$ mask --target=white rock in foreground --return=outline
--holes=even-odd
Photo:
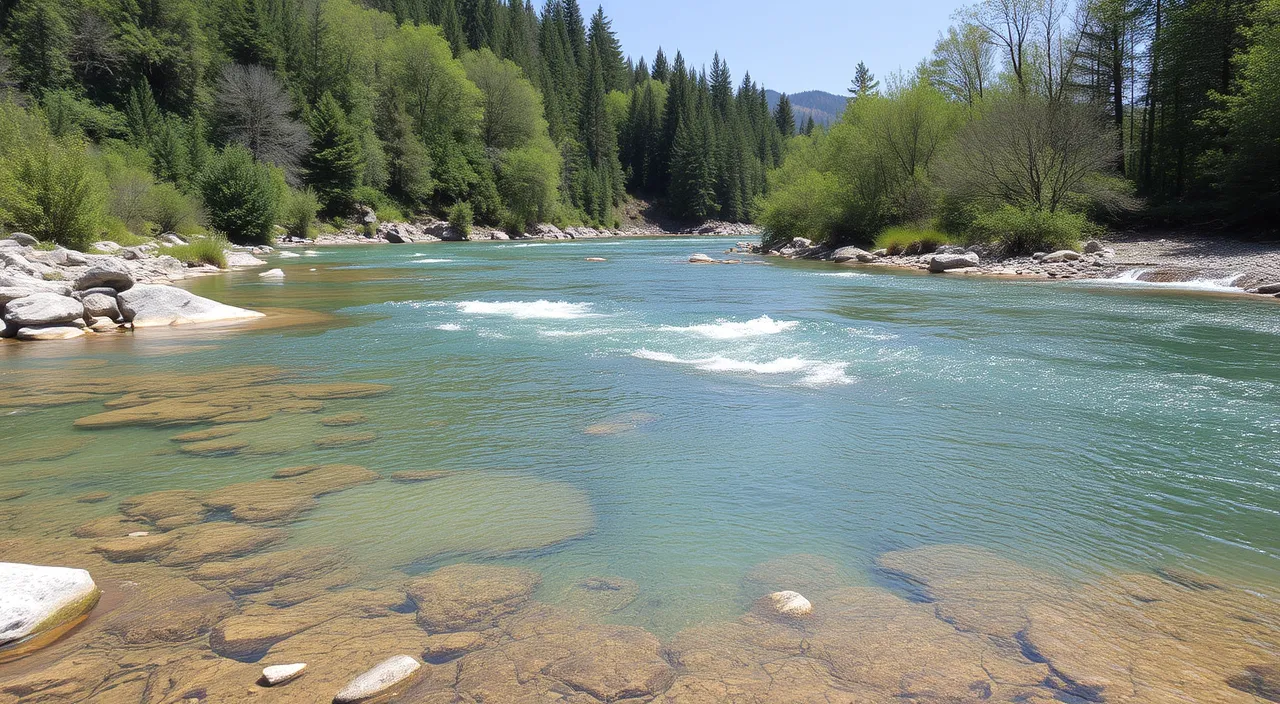
[[[812,612],[812,604],[799,593],[792,591],[780,591],[769,594],[762,600],[769,609],[778,615],[789,616],[806,616]]]
[[[183,289],[161,284],[138,284],[117,296],[121,311],[125,318],[131,321],[135,328],[224,321],[263,317],[263,313],[230,306],[195,295]]]
[[[333,704],[351,704],[369,699],[382,694],[411,677],[422,666],[417,660],[407,655],[395,655],[355,678],[334,697]]]
[[[82,336],[86,333],[82,327],[70,325],[49,325],[47,326],[26,326],[18,328],[15,335],[17,339],[26,341],[63,340]]]
[[[300,676],[307,666],[306,663],[295,663],[293,664],[268,666],[263,669],[262,676],[262,682],[267,686],[275,686],[292,680]]]
[[[82,569],[41,566],[16,563],[0,563],[0,647],[36,636],[85,615],[97,604],[100,593],[89,573]]]
[[[979,266],[980,260],[979,255],[972,252],[961,254],[935,254],[929,259],[928,268],[930,272],[938,273],[953,269]]]
[[[280,268],[275,268],[259,274],[260,277],[269,278],[284,278],[285,276],[284,272]]]
[[[690,256],[688,260],[689,263],[715,263],[716,260],[703,253],[695,253]]]

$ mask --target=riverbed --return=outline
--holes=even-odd
[[[1280,677],[1280,356],[1280,317],[1272,300],[1113,282],[996,281],[748,257],[742,264],[688,265],[690,252],[721,253],[734,242],[703,237],[572,242],[497,242],[312,249],[272,261],[286,276],[266,281],[250,271],[183,282],[194,293],[270,314],[264,322],[179,331],[140,331],[53,344],[0,344],[0,446],[11,454],[0,480],[0,534],[0,559],[84,566],[108,583],[100,616],[54,647],[0,668],[24,682],[75,657],[88,658],[69,694],[7,690],[17,701],[155,701],[233,701],[254,689],[250,669],[307,655],[341,681],[399,644],[423,658],[419,637],[479,632],[472,646],[427,659],[429,674],[403,701],[447,701],[489,690],[491,702],[555,695],[569,702],[662,697],[675,701],[883,701],[912,695],[924,701],[1268,701]],[[273,591],[194,574],[202,564],[340,550],[343,580],[300,573],[330,600],[363,588],[387,612],[358,655],[333,650],[360,622],[325,637],[319,625],[350,614],[349,600],[284,636],[218,654],[218,621],[319,603],[261,598]],[[404,602],[404,585],[463,562],[532,586],[470,623],[426,617]],[[153,629],[110,626],[141,573],[181,611],[180,579],[218,597],[216,614],[157,640]],[[211,523],[271,531],[232,549],[175,557],[187,540],[122,560],[99,545],[132,527],[157,534],[205,529]],[[276,512],[253,482],[293,479],[284,468],[356,466]],[[757,598],[781,588],[802,592],[814,605],[808,622],[762,613]],[[156,677],[148,661],[170,663],[163,695],[104,685],[122,668]],[[330,681],[317,671],[291,685],[296,701],[316,701]],[[176,518],[129,500],[165,490],[159,504],[186,507]],[[523,653],[510,650],[536,633],[564,636]],[[597,654],[564,666],[577,647]],[[515,663],[511,679],[494,662]]]

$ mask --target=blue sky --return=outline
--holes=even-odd
[[[709,64],[717,49],[728,61],[737,82],[745,69],[768,88],[790,93],[813,89],[843,94],[849,83],[858,60],[865,61],[878,78],[898,69],[910,70],[930,52],[939,32],[948,26],[950,16],[965,0],[890,0],[886,2],[827,0],[602,0],[579,0],[587,16],[601,3],[628,55],[651,57],[660,44],[672,59],[675,47],[682,50],[687,60],[696,65]]]

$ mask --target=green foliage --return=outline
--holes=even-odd
[[[271,233],[282,198],[282,185],[269,167],[255,162],[249,151],[241,146],[230,146],[211,159],[200,179],[199,185],[211,225],[233,242],[240,244],[265,244],[271,241]]]
[[[17,3],[8,20],[7,38],[17,77],[25,90],[38,95],[68,85],[73,78],[68,53],[72,38],[61,4],[55,0],[24,0]]]
[[[498,189],[502,196],[507,215],[505,225],[516,232],[524,232],[537,223],[550,221],[554,215],[558,201],[558,184],[560,169],[560,155],[551,148],[535,145],[506,151],[500,159],[498,170]]]
[[[470,234],[474,221],[474,213],[472,205],[466,201],[459,201],[452,206],[448,211],[448,220],[452,228],[465,237]]]
[[[48,135],[41,123],[31,121],[17,131],[32,140],[17,149],[6,149],[3,158],[3,179],[0,184],[0,209],[15,228],[33,235],[38,239],[81,250],[91,243],[102,228],[105,206],[106,185],[86,152],[86,145],[78,138],[57,139]]]
[[[154,223],[160,232],[172,232],[183,234],[199,232],[200,205],[196,200],[181,191],[172,183],[160,183],[151,187],[145,197],[144,204],[146,215],[150,222]]]
[[[320,209],[321,204],[315,192],[310,189],[291,190],[285,199],[282,211],[282,223],[288,236],[296,238],[311,238],[314,233],[313,224]]]
[[[877,249],[886,249],[889,255],[929,253],[935,251],[938,247],[951,241],[946,234],[927,228],[899,227],[891,227],[880,233],[874,240],[873,247]]]
[[[1024,255],[1036,252],[1051,252],[1064,249],[1078,249],[1080,239],[1098,234],[1098,228],[1092,224],[1081,214],[1062,211],[1055,212],[1004,205],[994,210],[983,213],[976,218],[970,230],[970,240],[995,244],[1006,255]]]
[[[215,236],[193,237],[188,244],[171,246],[163,248],[162,252],[179,260],[189,266],[207,264],[222,268],[227,268],[226,251],[231,244],[222,236]]]
[[[332,95],[326,92],[315,109],[310,114],[308,120],[312,136],[311,147],[303,162],[304,181],[314,188],[326,211],[335,213],[349,210],[353,203],[352,191],[359,185],[364,164],[361,144],[343,109]]]

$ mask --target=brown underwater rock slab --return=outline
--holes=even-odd
[[[305,583],[337,570],[350,562],[350,558],[340,550],[329,548],[302,548],[273,551],[225,561],[206,562],[195,567],[189,574],[192,579],[212,588],[217,588],[234,595],[252,594],[301,582]]]
[[[38,445],[27,447],[9,447],[5,449],[5,459],[9,462],[50,461],[64,459],[81,450],[91,442],[87,438],[64,437],[51,441],[43,441]]]
[[[525,603],[541,581],[539,575],[528,570],[511,567],[469,564],[458,564],[442,568],[410,583],[405,591],[415,605],[418,622],[431,632],[473,630],[478,626],[491,625],[497,618],[513,612]]]
[[[366,414],[357,412],[349,412],[328,416],[320,419],[320,424],[327,427],[344,427],[362,424],[368,422],[368,417]]]
[[[236,455],[249,446],[248,442],[231,437],[215,439],[184,443],[178,448],[181,453],[205,457],[219,457]]]
[[[120,511],[127,517],[146,520],[165,530],[196,524],[203,520],[206,509],[202,502],[200,493],[188,490],[165,490],[130,497],[120,503]]]
[[[749,597],[754,598],[777,591],[792,590],[811,596],[815,596],[848,586],[854,582],[854,575],[829,558],[813,554],[799,553],[771,559],[753,566],[744,576],[743,583]]]
[[[245,555],[283,541],[288,536],[282,529],[264,528],[226,522],[212,522],[174,530],[176,540],[171,549],[157,561],[164,566],[182,566]]]
[[[125,596],[123,602],[104,617],[99,628],[119,642],[128,645],[186,642],[207,633],[215,624],[235,612],[235,605],[225,593],[208,589],[171,571],[153,567],[135,566],[121,590]]]
[[[215,427],[209,429],[185,432],[174,436],[170,438],[171,442],[186,443],[200,442],[224,438],[236,434],[241,431],[237,428],[231,427]]]
[[[561,593],[558,603],[565,610],[586,616],[601,616],[622,610],[634,602],[639,593],[639,586],[635,581],[615,576],[604,576],[600,577],[589,577],[577,580]]]
[[[333,464],[312,466],[303,471],[291,467],[288,476],[276,476],[271,479],[232,485],[211,492],[203,497],[204,505],[217,510],[229,511],[235,520],[250,522],[273,522],[293,519],[316,506],[315,497],[378,480],[380,475],[361,466]]]
[[[359,433],[346,433],[325,435],[314,440],[314,445],[319,448],[326,449],[362,445],[371,443],[378,439],[379,435],[375,432],[363,432]]]

